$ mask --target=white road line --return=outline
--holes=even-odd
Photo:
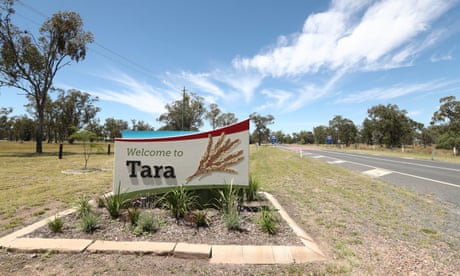
[[[372,177],[381,177],[392,173],[392,171],[387,170],[379,168],[374,168],[376,169],[367,170],[369,171],[364,171],[363,173]]]
[[[339,164],[347,162],[343,160],[336,160],[334,161],[329,161],[326,163],[331,164]]]
[[[347,155],[361,158],[366,159],[371,159],[394,163],[405,164],[421,167],[432,168],[441,170],[445,170],[457,172],[460,172],[460,170],[459,169],[449,168],[438,166],[429,165],[416,163],[411,162],[407,162],[394,160],[390,160],[383,158],[374,158],[369,156],[352,154],[348,153],[336,152],[331,152],[331,153],[339,155],[341,154],[343,155]]]
[[[395,173],[406,176],[416,178],[427,181],[449,186],[457,188],[460,188],[460,185],[442,181],[432,179],[418,176],[397,171],[386,170],[387,171],[391,173]],[[370,170],[367,171],[377,170],[376,169],[384,170],[373,166],[368,165],[355,162],[351,161],[347,161],[345,162],[355,164],[357,165],[369,167],[374,169]]]
[[[428,178],[418,176],[409,174],[396,171],[392,171],[395,173],[397,173],[405,176],[412,177],[427,181],[434,182],[439,184],[451,186],[456,188],[460,188],[460,185],[454,184],[447,182],[436,180]]]
[[[312,158],[317,159],[326,157],[322,155],[315,155],[317,156],[312,156]]]

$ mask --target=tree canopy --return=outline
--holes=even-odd
[[[270,135],[270,130],[268,127],[269,124],[273,124],[274,122],[274,117],[271,115],[264,116],[257,114],[259,113],[254,112],[249,116],[250,120],[254,123],[255,127],[255,130],[253,131],[253,135],[256,141],[260,144],[268,140]]]
[[[407,116],[407,110],[400,110],[397,105],[388,104],[389,105],[377,105],[368,109],[368,118],[364,119],[362,133],[363,139],[373,144],[387,145],[388,147],[401,145],[402,144],[411,144],[414,140],[417,131],[422,129],[423,125],[414,121]]]
[[[177,100],[172,103],[165,106],[167,112],[160,115],[157,120],[164,124],[159,130],[198,130],[203,124],[203,117],[206,112],[206,110],[203,98],[193,93],[188,93],[184,90],[182,99]]]
[[[441,104],[439,108],[433,115],[431,123],[432,125],[431,133],[435,135],[432,136],[439,136],[437,140],[438,146],[445,148],[460,147],[460,101],[457,101],[455,96],[450,96],[439,99]]]
[[[334,141],[339,144],[344,144],[347,146],[356,142],[358,131],[357,127],[355,125],[352,120],[348,119],[338,115],[336,115],[333,119],[329,121],[329,129]]]
[[[73,61],[78,62],[86,58],[87,44],[93,41],[93,34],[83,30],[83,22],[78,13],[66,11],[57,13],[43,23],[39,31],[39,36],[36,40],[30,31],[22,30],[12,23],[13,7],[15,1],[9,0],[4,0],[0,7],[0,86],[7,86],[14,87],[24,92],[33,101],[37,119],[36,148],[36,153],[42,153],[42,142],[44,134],[44,113],[48,98],[48,94],[53,85],[53,81],[58,71]]]

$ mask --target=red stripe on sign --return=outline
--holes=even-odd
[[[177,141],[197,139],[207,138],[211,133],[212,137],[219,136],[223,133],[227,134],[231,134],[235,133],[249,130],[249,119],[215,130],[204,132],[193,134],[178,136],[169,137],[153,138],[116,138],[115,141],[126,142],[151,142],[172,141]]]

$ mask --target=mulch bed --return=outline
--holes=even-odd
[[[84,232],[79,225],[80,221],[76,213],[66,216],[62,218],[64,224],[62,228],[62,232],[54,233],[46,226],[42,227],[24,237],[33,238],[85,239],[119,241],[144,241],[167,242],[180,242],[219,245],[286,245],[291,246],[296,245],[301,246],[303,245],[300,240],[285,221],[280,218],[276,234],[272,235],[262,231],[260,227],[256,222],[257,218],[260,214],[257,208],[241,208],[240,215],[241,225],[239,230],[231,230],[227,229],[222,213],[215,209],[211,208],[205,209],[209,220],[209,226],[205,227],[196,227],[196,225],[184,219],[177,220],[172,217],[169,210],[156,208],[152,209],[142,209],[143,212],[152,212],[161,220],[161,227],[157,232],[137,235],[133,234],[133,227],[129,222],[125,222],[121,219],[111,219],[108,211],[104,208],[93,208],[94,212],[98,216],[97,224],[97,228],[91,233]],[[269,201],[264,200],[262,205],[270,205]]]

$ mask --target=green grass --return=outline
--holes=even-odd
[[[91,172],[86,174],[65,174],[61,171],[83,168],[84,162],[81,145],[74,145],[64,144],[64,155],[62,160],[58,159],[58,144],[50,144],[44,143],[44,155],[34,155],[35,143],[29,142],[22,143],[0,142],[0,173],[1,177],[0,188],[0,234],[19,226],[27,219],[34,214],[42,213],[45,205],[53,206],[52,210],[47,210],[48,215],[71,206],[80,195],[99,195],[112,190],[112,179],[113,155],[98,154],[91,157],[88,166],[92,168],[103,168],[108,170]]]

